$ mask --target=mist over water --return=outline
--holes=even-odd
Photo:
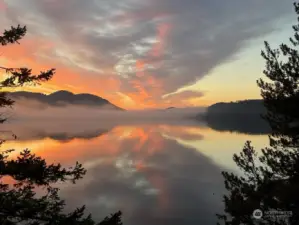
[[[94,107],[67,105],[60,107],[53,106],[39,102],[30,100],[22,100],[16,102],[12,109],[6,110],[3,112],[11,120],[36,120],[45,119],[81,120],[89,120],[110,121],[119,123],[128,122],[128,121],[136,123],[140,122],[171,121],[194,118],[197,114],[205,112],[206,109],[202,107],[186,108],[159,109],[141,110],[137,110],[123,111],[111,109],[110,106]]]
[[[119,210],[124,212],[124,224],[139,225],[189,224],[194,225],[202,224],[209,225],[216,224],[216,214],[223,211],[222,197],[225,191],[221,170],[236,170],[232,158],[232,154],[240,151],[245,141],[250,139],[257,148],[262,147],[267,143],[267,135],[252,136],[245,134],[226,132],[218,132],[206,126],[203,121],[196,121],[193,116],[205,110],[200,108],[134,111],[114,111],[103,109],[69,106],[62,108],[37,104],[33,102],[25,104],[18,104],[11,110],[6,112],[10,117],[7,123],[2,125],[2,138],[8,139],[1,148],[6,149],[14,148],[17,152],[27,148],[37,155],[46,159],[48,163],[60,163],[64,166],[72,166],[78,160],[87,170],[86,176],[75,185],[69,184],[60,185],[61,195],[66,201],[67,211],[85,203],[88,211],[99,221],[109,214]],[[15,133],[18,137],[15,141],[10,134]]]

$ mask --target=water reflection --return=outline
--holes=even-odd
[[[24,125],[10,124],[11,128],[18,135],[19,139],[6,142],[3,148],[14,148],[18,150],[28,148],[38,155],[46,158],[48,162],[61,162],[64,166],[72,165],[76,161],[81,162],[88,171],[85,177],[76,185],[63,185],[61,194],[67,201],[69,209],[85,204],[90,212],[99,220],[108,214],[118,210],[123,210],[125,224],[197,224],[216,224],[215,213],[222,212],[223,206],[221,202],[224,188],[221,172],[224,168],[234,169],[231,157],[234,152],[240,151],[246,139],[250,139],[259,146],[267,143],[267,136],[252,136],[217,132],[203,126],[191,125],[142,124],[102,127],[94,123],[78,123],[70,122],[66,124],[45,124],[41,126],[37,124]]]

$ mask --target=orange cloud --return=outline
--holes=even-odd
[[[0,11],[6,10],[7,8],[6,4],[5,4],[4,0],[0,0]]]
[[[145,64],[151,64],[150,60],[136,60],[136,77],[139,79],[134,79],[129,82],[139,93],[129,93],[128,95],[135,101],[140,103],[142,102],[145,107],[150,108],[159,106],[152,99],[153,96],[159,96],[164,91],[162,90],[163,86],[162,82],[155,77],[149,73],[145,71]],[[157,38],[158,42],[154,44],[148,54],[148,56],[155,57],[160,57],[163,53],[165,46],[166,39],[169,34],[171,27],[170,23],[162,23],[157,26]]]
[[[142,77],[144,76],[144,72],[145,62],[142,60],[137,60],[136,63],[136,70],[137,68],[136,76],[138,77]]]
[[[169,34],[169,33],[171,29],[171,25],[168,23],[161,23],[163,24],[159,24],[157,28],[158,32],[157,36],[158,40],[158,41],[153,47],[151,53],[151,55],[155,57],[159,57],[161,55],[165,48],[166,39]]]

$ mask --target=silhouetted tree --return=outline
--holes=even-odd
[[[17,224],[28,225],[37,225],[41,224],[48,225],[92,225],[96,224],[105,225],[121,225],[121,211],[106,217],[102,222],[97,223],[92,220],[91,215],[84,215],[85,206],[78,208],[72,212],[66,214],[64,211],[65,202],[58,196],[59,189],[52,186],[56,182],[63,182],[70,181],[74,183],[83,176],[87,172],[78,161],[73,168],[64,169],[60,164],[52,164],[48,165],[45,160],[31,153],[26,149],[15,159],[10,158],[9,155],[13,150],[7,150],[0,153],[0,225],[13,225]],[[6,78],[0,82],[0,89],[19,87],[27,84],[31,84],[35,85],[41,82],[50,80],[55,72],[55,68],[41,73],[37,75],[33,75],[31,69],[23,68],[12,68],[0,67],[0,69],[5,70],[7,74]],[[5,31],[0,38],[0,44],[3,46],[16,43],[26,34],[26,27],[17,26]],[[14,102],[8,97],[7,93],[2,91],[0,94],[0,108],[11,107]],[[13,178],[13,183],[8,184],[4,179],[8,177]],[[43,193],[39,196],[35,193],[36,188],[40,188]],[[3,123],[7,118],[0,117],[0,122]],[[0,145],[5,141],[1,140]]]
[[[282,43],[278,49],[272,49],[269,44],[265,41],[265,51],[262,51],[262,55],[266,62],[266,68],[263,72],[270,81],[267,82],[261,79],[256,82],[261,89],[261,93],[267,112],[264,116],[273,130],[269,138],[269,147],[263,149],[260,156],[256,153],[249,140],[245,145],[242,152],[238,155],[235,154],[233,158],[239,168],[243,171],[244,175],[240,176],[232,173],[224,172],[222,173],[225,179],[225,186],[229,193],[224,196],[225,209],[225,213],[217,217],[226,224],[236,225],[245,224],[270,224],[276,225],[299,224],[299,145],[298,143],[299,131],[299,54],[296,48],[299,44],[299,3],[294,3],[295,11],[298,17],[298,24],[293,27],[294,33],[294,37],[290,39],[290,46]],[[279,217],[266,215],[265,213],[274,210],[291,212],[292,216]],[[255,209],[261,209],[264,215],[261,219],[254,219],[252,215]]]

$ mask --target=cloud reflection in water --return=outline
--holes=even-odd
[[[60,162],[64,165],[71,165],[78,160],[88,170],[86,176],[75,185],[62,185],[61,195],[67,200],[67,209],[85,204],[94,217],[99,220],[108,214],[118,210],[124,211],[124,224],[208,224],[215,224],[216,220],[215,213],[222,211],[221,197],[224,191],[223,180],[221,176],[222,166],[210,154],[218,155],[217,151],[212,154],[210,146],[204,143],[212,139],[217,140],[217,132],[198,126],[161,125],[157,124],[112,126],[99,129],[94,125],[88,124],[89,128],[73,124],[71,128],[66,126],[59,126],[49,129],[45,132],[40,132],[43,127],[31,129],[29,125],[24,129],[18,128],[19,140],[7,142],[5,148],[15,147],[19,150],[27,147],[37,154],[45,158],[50,162]],[[202,151],[196,146],[191,145],[196,142],[210,148]],[[82,130],[91,135],[81,136]],[[57,138],[57,133],[67,134]],[[25,130],[26,138],[22,139],[22,134]],[[37,132],[44,135],[36,136]],[[104,131],[96,135],[99,130]],[[237,146],[236,151],[242,146]],[[183,142],[192,143],[187,145]]]

